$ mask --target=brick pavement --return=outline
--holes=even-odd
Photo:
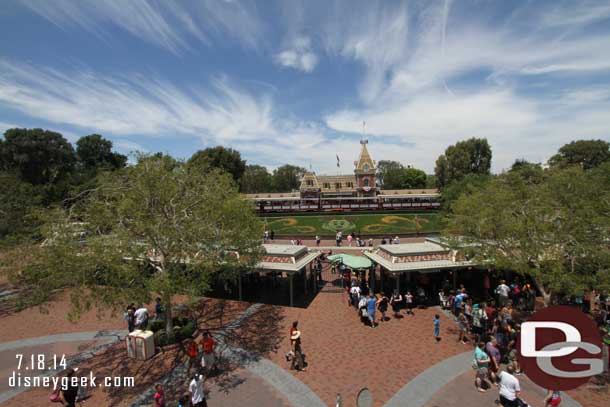
[[[447,317],[441,314],[441,334],[445,339],[439,344],[434,344],[432,320],[437,309],[416,310],[415,315],[380,323],[378,328],[372,329],[361,324],[355,309],[347,306],[347,296],[342,290],[327,284],[307,309],[283,308],[282,330],[285,334],[278,351],[268,354],[269,358],[283,368],[289,369],[283,355],[289,348],[288,332],[291,321],[298,320],[303,337],[302,342],[309,366],[306,372],[291,372],[317,393],[327,405],[334,405],[336,394],[341,393],[346,407],[355,405],[356,395],[361,388],[366,387],[372,392],[375,406],[381,406],[409,381],[433,364],[469,349],[456,341],[455,326]]]

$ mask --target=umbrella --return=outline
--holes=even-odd
[[[328,259],[333,262],[341,262],[351,269],[369,269],[373,264],[368,258],[361,256],[356,256],[348,254],[335,254],[328,256]]]

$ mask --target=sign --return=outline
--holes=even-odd
[[[519,353],[518,358],[523,370],[531,380],[540,386],[547,389],[562,391],[573,389],[586,383],[593,376],[603,372],[603,362],[601,338],[595,322],[585,314],[575,308],[566,306],[553,306],[537,312],[526,322],[522,324],[518,347]]]

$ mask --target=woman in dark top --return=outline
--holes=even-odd
[[[62,389],[62,397],[65,403],[65,407],[76,407],[76,400],[78,393],[78,385],[73,385],[76,383],[72,383],[72,379],[75,374],[75,369],[69,368],[66,373],[67,381],[67,387],[64,389]]]
[[[402,296],[399,292],[398,290],[394,290],[394,292],[391,299],[391,304],[393,309],[394,315],[396,318],[400,317],[400,304],[401,304],[403,300]]]
[[[378,301],[377,306],[382,316],[381,321],[386,321],[386,313],[388,308],[389,300],[386,295],[382,291],[381,296],[381,297]]]

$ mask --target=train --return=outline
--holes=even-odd
[[[307,212],[339,212],[362,211],[391,211],[395,210],[406,211],[432,211],[440,209],[440,195],[436,193],[381,194],[371,197],[301,197],[298,193],[270,194],[266,196],[257,195],[248,197],[254,203],[258,213],[284,213]]]

